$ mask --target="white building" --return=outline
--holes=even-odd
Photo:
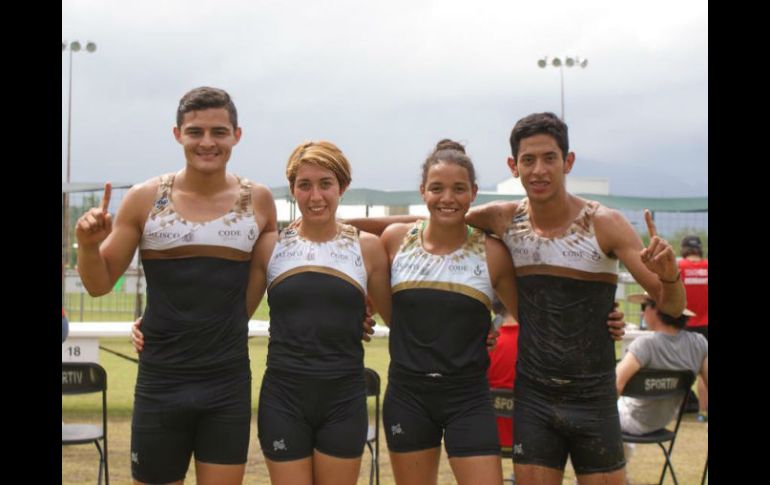
[[[566,176],[567,186],[567,191],[571,193],[579,194],[609,195],[609,179],[596,177],[582,177]],[[497,185],[497,192],[502,194],[525,195],[525,191],[519,178],[510,177]]]
[[[340,205],[337,212],[338,217],[343,218],[363,217],[367,215],[373,217],[408,214],[426,216],[430,214],[424,204],[420,203],[416,205],[372,205],[368,207],[361,205]],[[572,193],[579,194],[609,195],[609,179],[596,177],[581,177],[567,176],[567,190]],[[519,179],[511,177],[497,185],[496,193],[525,196],[525,192]],[[286,221],[291,220],[290,211],[290,204],[284,199],[276,197],[276,205],[279,221]],[[494,201],[494,192],[480,191],[480,195],[491,196]],[[415,190],[413,195],[419,200],[419,196]],[[483,203],[487,201],[477,200],[477,203]]]

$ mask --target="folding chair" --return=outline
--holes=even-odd
[[[374,397],[375,407],[374,422],[369,424],[366,444],[372,456],[370,471],[370,485],[373,484],[379,485],[380,481],[379,466],[379,433],[381,381],[377,372],[369,368],[364,368],[365,373],[366,393],[367,398]]]
[[[491,388],[490,391],[492,398],[493,406],[496,417],[511,418],[512,420],[513,414],[514,401],[513,396],[513,390],[505,388]],[[512,446],[504,445],[501,444],[501,457],[509,459],[512,458]],[[508,478],[504,478],[504,483],[516,483],[513,474]]]
[[[101,485],[103,473],[105,485],[109,485],[107,434],[107,409],[106,396],[107,382],[106,371],[98,363],[80,362],[62,362],[62,395],[74,395],[101,392],[102,396],[101,410],[102,418],[101,425],[81,423],[75,424],[66,424],[62,421],[62,445],[73,445],[94,443],[99,453],[99,470],[97,483]],[[103,443],[103,450],[100,444],[100,439]]]
[[[621,395],[634,398],[655,400],[660,399],[668,399],[681,396],[682,400],[675,418],[676,423],[673,431],[664,428],[642,435],[635,435],[623,432],[622,436],[623,442],[643,444],[658,444],[664,453],[665,461],[659,482],[662,485],[668,468],[670,468],[675,485],[679,485],[670,459],[679,427],[688,401],[688,392],[694,381],[695,375],[690,371],[660,370],[642,368],[627,383]],[[668,449],[664,446],[664,442],[670,442]]]

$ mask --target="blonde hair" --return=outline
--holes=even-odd
[[[302,164],[307,163],[312,164],[331,171],[335,174],[341,189],[346,189],[349,185],[352,179],[350,165],[348,161],[340,149],[332,143],[327,141],[313,141],[300,144],[293,151],[288,160],[286,170],[286,175],[290,185],[290,190],[293,192],[295,180],[299,169]]]

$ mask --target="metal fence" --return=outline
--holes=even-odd
[[[101,297],[91,297],[84,288],[76,268],[65,269],[64,296],[64,308],[69,319],[73,321],[131,321],[143,313],[146,302],[145,294],[146,290],[146,283],[141,268],[132,267],[117,281],[110,293]]]
[[[90,297],[83,287],[76,269],[66,269],[64,307],[69,319],[73,321],[131,321],[143,313],[146,302],[145,292],[146,287],[143,275],[135,268],[131,268],[126,273],[116,284],[112,292],[102,297]],[[639,305],[626,303],[625,299],[627,295],[643,292],[641,286],[636,283],[628,273],[621,273],[616,296],[621,310],[625,313],[627,322],[638,325],[640,321],[640,310]]]

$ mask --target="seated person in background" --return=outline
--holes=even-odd
[[[616,367],[616,381],[619,398],[618,404],[621,426],[624,432],[637,435],[649,433],[665,427],[675,416],[681,402],[677,399],[653,400],[641,400],[620,395],[629,379],[641,368],[676,370],[691,370],[696,376],[700,375],[707,387],[708,379],[708,343],[705,337],[696,333],[683,331],[689,316],[694,314],[686,309],[679,318],[670,317],[657,309],[655,303],[648,294],[629,295],[628,301],[632,303],[641,303],[644,320],[653,334],[639,337],[630,344],[628,351]],[[627,460],[632,449],[626,447]]]
[[[498,388],[513,389],[516,374],[515,367],[518,350],[518,343],[519,325],[498,298],[494,298],[492,305],[493,311],[496,315],[496,319],[502,319],[502,324],[498,330],[499,334],[496,344],[489,352],[490,362],[487,372],[487,376],[490,388]],[[513,446],[513,425],[512,418],[497,416],[497,423],[500,446],[509,448]]]

